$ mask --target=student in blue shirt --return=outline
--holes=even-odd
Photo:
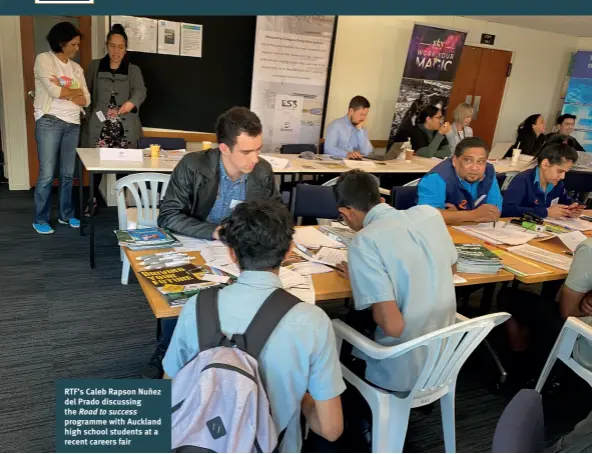
[[[423,205],[429,205],[440,210],[446,224],[455,225],[465,222],[491,222],[499,219],[502,206],[502,197],[497,180],[494,166],[487,162],[489,151],[487,144],[481,139],[476,137],[470,137],[460,141],[457,145],[453,156],[437,165],[421,179],[418,185],[418,204]]]
[[[271,413],[279,433],[286,429],[280,452],[301,452],[300,413],[304,414],[312,431],[329,441],[335,441],[343,432],[343,416],[340,396],[345,389],[336,347],[336,340],[332,324],[326,313],[317,306],[302,302],[293,307],[281,320],[269,338],[260,356],[259,364],[271,408]],[[228,338],[235,334],[243,334],[265,300],[278,288],[283,287],[278,275],[281,262],[290,254],[294,230],[290,212],[281,203],[265,201],[249,201],[237,206],[221,226],[220,238],[227,246],[231,257],[242,271],[237,282],[219,291],[218,306],[221,330]],[[184,305],[163,363],[166,378],[174,378],[181,368],[199,352],[196,307],[198,297],[193,297]]]
[[[504,217],[518,217],[528,211],[544,218],[579,217],[583,208],[568,195],[562,180],[578,158],[577,151],[565,143],[552,143],[544,147],[537,156],[538,166],[524,171],[514,177],[504,195],[502,212]]]
[[[372,145],[369,140],[367,131],[363,127],[369,111],[370,105],[369,101],[363,96],[356,96],[350,101],[347,115],[335,120],[327,127],[324,145],[324,153],[336,157],[351,159],[359,159],[370,154],[373,149]]]
[[[401,212],[381,202],[378,184],[373,176],[360,170],[352,170],[341,175],[334,189],[340,214],[350,228],[357,232],[348,249],[347,272],[351,281],[356,312],[370,308],[376,327],[373,340],[383,345],[391,346],[400,344],[455,323],[456,300],[452,269],[457,261],[457,252],[443,220],[437,210],[428,206],[417,206]],[[376,360],[368,358],[362,353],[354,350],[353,355],[366,361],[365,378],[371,382],[385,389],[404,392],[412,389],[425,362],[426,351],[416,350],[396,359]]]

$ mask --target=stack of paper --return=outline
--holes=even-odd
[[[545,264],[567,271],[570,269],[572,261],[570,257],[550,252],[546,250],[525,244],[524,245],[508,248],[509,251],[515,254],[526,257]]]
[[[574,230],[585,231],[592,230],[592,222],[590,222],[580,218],[563,218],[559,219],[545,218],[545,222],[551,224],[557,225],[568,228]]]
[[[459,226],[454,226],[455,229],[486,241],[492,244],[499,244],[518,245],[523,244],[539,236],[538,232],[534,232],[527,230],[515,229],[510,223],[498,222],[494,228],[493,223],[483,223],[475,225]]]
[[[182,242],[183,246],[174,249],[179,252],[200,251],[212,247],[223,247],[224,245],[221,241],[217,240],[210,240],[200,239],[183,235],[176,235],[177,239]]]
[[[309,275],[304,276],[285,267],[280,267],[279,277],[285,290],[297,297],[303,301],[311,304],[315,304],[315,292],[312,277]]]
[[[481,274],[496,274],[502,267],[502,263],[501,259],[482,245],[478,244],[455,244],[458,254],[457,271],[462,273]]]
[[[170,248],[182,245],[180,241],[173,235],[161,228],[145,228],[141,229],[117,230],[114,231],[117,237],[119,245],[127,247],[132,250],[142,250],[166,248]]]
[[[297,228],[294,237],[294,242],[311,249],[318,249],[322,247],[339,248],[345,248],[344,244],[329,237],[314,227],[305,227],[301,228]]]
[[[291,166],[290,161],[290,160],[284,158],[262,155],[259,156],[268,162],[269,162],[273,169],[278,170],[284,169]]]

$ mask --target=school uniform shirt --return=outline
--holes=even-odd
[[[519,217],[526,212],[532,212],[537,215],[544,218],[548,216],[548,208],[555,203],[567,205],[573,204],[573,199],[568,195],[562,180],[557,185],[547,184],[546,190],[543,190],[540,184],[539,167],[537,167],[521,172],[513,178],[504,194],[502,216],[505,217]]]
[[[278,432],[286,429],[280,452],[300,452],[302,443],[300,423],[301,401],[307,390],[315,400],[329,400],[342,394],[345,388],[336,347],[335,335],[331,321],[324,311],[311,304],[299,303],[287,313],[274,330],[262,351],[259,363],[265,388],[270,402],[271,410]],[[254,316],[268,296],[282,285],[278,275],[269,272],[243,271],[239,277],[237,283],[224,288],[219,293],[218,307],[222,332],[229,338],[234,334],[243,334]],[[183,366],[199,352],[196,312],[196,297],[191,297],[183,307],[169,347],[163,361],[164,371],[173,379]]]
[[[358,129],[353,125],[347,115],[331,122],[327,128],[326,136],[324,144],[324,154],[345,158],[349,152],[352,152],[357,149],[362,155],[367,156],[372,152],[373,148],[368,136],[367,132],[364,128]]]
[[[592,238],[588,238],[577,247],[575,252],[574,257],[565,285],[572,290],[579,293],[587,293],[592,291],[592,269],[590,265],[592,264]],[[592,342],[580,336],[577,340],[573,352],[573,358],[577,361],[584,367],[592,371]],[[582,321],[592,326],[592,316],[581,317]]]
[[[418,184],[418,204],[431,206],[438,209],[445,209],[448,202],[453,205],[459,210],[472,210],[483,204],[491,204],[497,206],[500,211],[502,210],[502,197],[493,164],[487,163],[484,178],[480,181],[470,183],[460,178],[457,174],[451,159],[446,159],[435,167],[422,178]]]
[[[386,204],[380,204],[368,211],[362,228],[354,237],[348,250],[348,266],[356,310],[364,310],[379,302],[395,301],[405,320],[405,329],[399,338],[388,337],[380,327],[376,328],[374,340],[382,345],[389,346],[398,345],[455,323],[456,300],[452,269],[458,258],[457,252],[441,215],[436,209],[428,206],[417,206],[404,211],[399,211]],[[409,391],[415,385],[426,359],[426,351],[418,349],[395,359],[373,360],[356,349],[352,354],[367,361],[366,379],[383,388],[394,391]]]

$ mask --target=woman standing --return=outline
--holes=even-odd
[[[114,24],[108,34],[106,43],[107,55],[99,60],[93,60],[86,71],[86,79],[92,98],[91,105],[88,111],[88,120],[84,128],[83,145],[89,148],[137,148],[138,141],[142,128],[139,117],[139,108],[146,97],[146,90],[141,72],[138,66],[131,64],[127,55],[128,38],[122,25]],[[100,183],[102,174],[95,174],[94,184],[96,189]],[[96,209],[96,198],[93,202]]]
[[[536,156],[546,142],[546,137],[544,133],[545,127],[545,121],[542,115],[538,114],[533,114],[528,117],[519,125],[517,133],[517,138],[514,144],[509,149],[504,157],[508,157],[512,155],[512,151],[515,147],[521,149],[521,154],[532,156]]]
[[[446,135],[446,137],[453,153],[458,143],[463,139],[467,137],[473,137],[473,129],[469,126],[472,120],[473,113],[473,109],[468,103],[462,103],[457,106],[453,112],[453,122],[449,131]]]
[[[33,227],[39,234],[50,234],[55,233],[50,223],[51,194],[55,168],[59,157],[60,163],[59,179],[60,183],[59,223],[75,228],[80,227],[80,221],[74,217],[74,208],[72,202],[72,184],[76,158],[76,150],[80,135],[80,119],[82,108],[89,105],[90,97],[82,69],[73,59],[79,50],[81,33],[71,22],[62,22],[55,25],[48,34],[47,38],[51,51],[39,54],[36,59],[34,68],[35,82],[35,90],[34,113],[36,121],[35,133],[39,160],[39,174],[34,192],[35,212]]]

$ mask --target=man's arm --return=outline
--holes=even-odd
[[[172,173],[168,187],[164,198],[161,204],[158,219],[158,223],[159,227],[166,228],[177,233],[198,238],[207,239],[211,239],[217,225],[189,215],[193,200],[195,183],[193,173],[184,160],[190,155],[188,155],[176,166]]]
[[[343,411],[340,396],[327,400],[323,400],[315,401],[309,393],[306,393],[301,403],[302,412],[310,426],[311,430],[320,436],[331,442],[336,441],[341,435],[343,431]]]
[[[337,121],[333,121],[327,128],[327,132],[324,144],[324,154],[337,157],[344,158],[348,155],[346,154],[351,151],[337,147],[340,130],[340,125]]]
[[[368,137],[367,129],[362,128],[357,131],[358,137],[358,142],[360,146],[360,150],[359,151],[362,155],[367,156],[373,151],[373,147]]]
[[[372,309],[373,319],[386,335],[395,338],[399,338],[403,333],[405,326],[405,321],[397,305],[396,301],[392,300],[390,301],[385,301],[373,304]]]

